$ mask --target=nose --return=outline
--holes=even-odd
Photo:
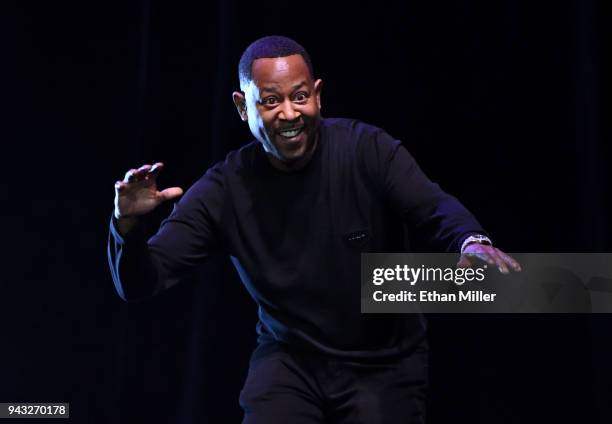
[[[294,104],[288,99],[282,103],[281,108],[279,114],[279,119],[289,121],[293,121],[300,117],[300,112],[294,108]]]

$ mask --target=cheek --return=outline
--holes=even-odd
[[[274,132],[272,124],[273,121],[270,120],[270,117],[264,114],[258,113],[252,119],[253,125],[251,129],[253,133],[259,134],[260,140],[263,139],[268,141],[274,143]]]
[[[258,111],[254,112],[251,112],[250,116],[249,117],[249,123],[252,128],[263,128],[264,126],[264,122],[261,113]]]
[[[302,113],[305,119],[312,121],[317,119],[319,114],[319,109],[316,104],[317,103],[313,102],[310,104],[302,110]]]
[[[260,127],[265,128],[265,129],[268,133],[272,133],[274,128],[274,117],[269,114],[261,114],[259,119],[259,123]]]

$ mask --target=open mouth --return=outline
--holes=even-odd
[[[302,127],[290,129],[282,130],[283,131],[278,131],[278,134],[284,138],[289,139],[295,138],[296,137],[302,132],[303,128],[303,125]]]

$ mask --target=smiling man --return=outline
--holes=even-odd
[[[304,49],[298,48],[304,53],[272,58],[260,57],[254,46],[240,61],[239,70],[241,91],[233,93],[233,98],[243,121],[247,121],[252,133],[262,145],[274,166],[285,171],[297,170],[305,165],[310,159],[317,145],[321,104],[320,97],[322,81],[313,79],[311,62]],[[287,52],[291,51],[288,45]]]
[[[255,139],[214,166],[186,192],[154,236],[147,240],[139,222],[162,202],[182,195],[178,186],[157,191],[156,178],[163,165],[159,163],[130,170],[122,181],[117,181],[108,258],[119,295],[127,301],[153,295],[180,282],[188,271],[214,254],[229,254],[248,292],[259,306],[258,342],[240,398],[245,423],[399,423],[423,423],[427,382],[427,347],[424,321],[420,315],[360,314],[360,252],[395,252],[404,249],[404,234],[427,245],[429,250],[461,253],[461,266],[469,266],[476,256],[498,266],[501,272],[521,269],[513,259],[491,245],[480,225],[462,204],[428,179],[400,142],[378,128],[353,120],[320,117],[322,81],[315,78],[309,55],[298,43],[283,36],[259,38],[244,51],[239,66],[240,90],[232,93],[240,118],[247,123]]]

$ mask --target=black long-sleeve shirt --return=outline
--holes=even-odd
[[[229,154],[225,160],[212,167],[183,196],[155,235],[148,240],[139,228],[122,237],[111,222],[109,257],[114,282],[121,297],[127,300],[154,294],[178,283],[188,270],[214,253],[229,254],[245,286],[258,305],[260,341],[275,340],[343,357],[375,357],[395,355],[408,351],[423,339],[424,323],[418,315],[360,314],[360,252],[402,252],[404,228],[411,237],[425,240],[430,251],[458,252],[460,244],[469,234],[484,232],[475,218],[453,197],[445,193],[427,178],[401,143],[376,127],[349,119],[322,119],[318,144],[311,160],[304,168],[291,173],[279,171],[270,164],[261,145],[254,141]]]

